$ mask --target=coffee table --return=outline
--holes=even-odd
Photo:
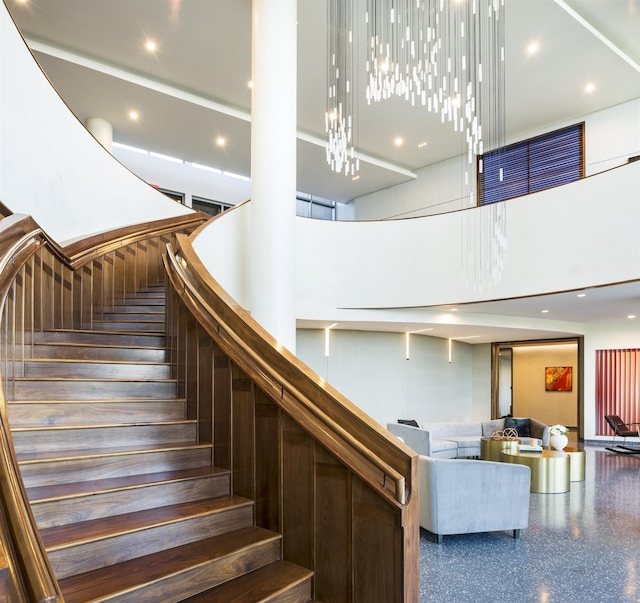
[[[570,481],[574,482],[577,481],[585,481],[586,465],[586,454],[584,450],[577,448],[568,446],[563,449],[565,453],[567,453],[570,458]]]
[[[563,451],[547,450],[541,452],[519,452],[505,451],[501,452],[501,458],[503,462],[527,465],[531,470],[531,492],[542,493],[561,493],[569,491],[571,475],[571,456]]]
[[[481,437],[481,452],[480,459],[499,462],[501,461],[501,452],[503,451],[518,452],[519,449],[520,439],[504,440],[498,440],[487,437]]]

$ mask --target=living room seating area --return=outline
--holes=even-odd
[[[548,446],[550,437],[549,426],[533,418],[519,418],[507,417],[485,422],[462,422],[420,423],[416,420],[400,420],[394,423],[387,423],[387,429],[400,438],[409,446],[421,455],[431,457],[450,459],[459,458],[480,457],[481,437],[491,437],[495,431],[501,431],[507,428],[516,429],[522,443],[533,443],[534,438],[541,446]]]

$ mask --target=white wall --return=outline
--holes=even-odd
[[[419,421],[488,420],[491,413],[490,395],[486,390],[487,378],[485,374],[487,367],[490,380],[490,346],[474,346],[461,342],[452,342],[452,363],[448,361],[448,340],[418,335],[411,336],[409,361],[405,356],[405,337],[403,333],[338,330],[330,330],[330,356],[325,357],[325,331],[320,329],[297,329],[297,355],[325,380],[335,387],[382,425],[400,418],[414,418]]]
[[[407,183],[401,184],[357,198],[353,202],[355,206],[355,220],[376,220],[414,217],[463,209],[475,203],[471,195],[475,190],[475,166],[468,166],[465,157],[458,157],[416,171],[417,179]],[[506,141],[510,144],[580,122],[585,121],[585,175],[589,176],[625,164],[629,157],[640,154],[640,98],[574,120],[553,123],[523,134],[517,139]],[[469,187],[464,184],[464,171],[469,171]]]
[[[30,215],[55,239],[61,243],[86,235],[128,225],[189,213],[189,209],[168,199],[147,185],[117,162],[109,154],[71,113],[51,86],[31,55],[2,3],[0,7],[0,199],[8,207]]]
[[[575,428],[578,424],[578,385],[580,377],[578,364],[577,343],[528,346],[513,346],[513,416],[533,417],[550,425],[557,424]],[[572,390],[567,392],[548,392],[545,388],[545,367],[572,366]]]

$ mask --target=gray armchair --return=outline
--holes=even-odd
[[[444,535],[509,530],[513,530],[513,537],[518,539],[520,530],[528,526],[530,487],[530,470],[528,466],[495,462],[458,459],[442,459],[431,457],[419,456],[419,467],[420,525],[435,535],[440,545]]]

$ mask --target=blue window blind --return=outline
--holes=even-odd
[[[484,204],[496,202],[562,185],[584,177],[584,123],[569,127],[486,153],[478,159],[478,204]]]

